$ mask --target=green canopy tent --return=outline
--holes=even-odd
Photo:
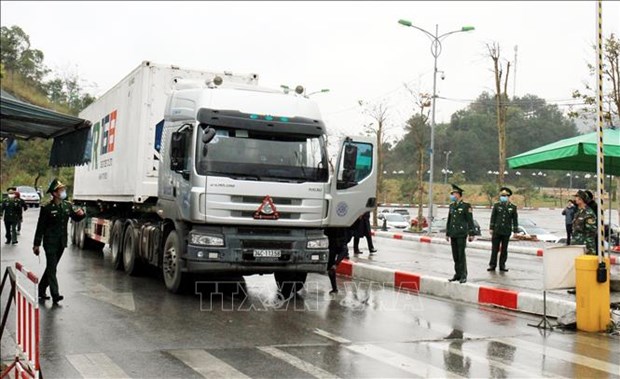
[[[561,170],[572,171],[597,172],[596,164],[598,132],[590,133],[558,141],[520,154],[507,159],[509,168]],[[619,176],[620,172],[620,129],[604,129],[603,141],[604,165],[605,174]]]
[[[17,99],[3,90],[0,97],[0,140],[11,139],[21,139],[26,140],[34,138],[53,139],[54,141],[50,155],[49,165],[53,167],[81,165],[90,162],[90,129],[91,123],[87,120],[53,111],[48,109],[24,102]]]

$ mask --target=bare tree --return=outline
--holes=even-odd
[[[383,144],[385,139],[386,129],[386,123],[388,116],[388,107],[387,102],[383,101],[376,103],[372,103],[361,100],[357,101],[362,108],[362,113],[371,118],[374,121],[364,126],[365,131],[367,134],[376,136],[376,144],[378,160],[377,190],[376,195],[376,199],[379,199],[384,190],[383,175],[384,167],[384,161]],[[373,214],[373,225],[377,226],[377,208],[375,207]]]
[[[504,73],[504,65],[500,60],[500,46],[498,42],[486,43],[488,55],[493,61],[493,65],[495,84],[495,91],[498,135],[499,145],[499,167],[498,184],[501,186],[504,182],[504,178],[506,155],[506,118],[508,103],[508,98],[507,89],[510,67],[510,62],[506,61]],[[504,79],[503,88],[502,87],[502,79]]]
[[[425,129],[427,125],[430,109],[425,111],[425,109],[430,108],[431,104],[432,95],[428,93],[416,92],[405,84],[405,87],[412,97],[414,103],[415,111],[414,115],[408,122],[407,128],[413,138],[416,150],[418,167],[417,169],[415,193],[417,193],[418,205],[417,223],[416,230],[420,231],[423,226],[423,199],[425,192],[423,177],[425,171],[426,171],[424,159],[425,153]]]

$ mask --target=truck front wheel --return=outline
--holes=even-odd
[[[274,275],[278,289],[278,291],[282,294],[284,298],[289,298],[291,294],[296,293],[302,289],[306,281],[307,276],[307,272],[275,272]]]
[[[162,269],[165,285],[168,290],[173,293],[178,293],[182,291],[184,280],[182,270],[182,263],[181,259],[184,249],[181,239],[179,237],[177,232],[173,230],[169,234],[166,240],[164,248],[162,264]]]

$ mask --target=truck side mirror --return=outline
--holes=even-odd
[[[357,146],[353,144],[347,144],[344,149],[343,163],[342,170],[342,180],[338,184],[338,189],[345,189],[354,186],[356,182],[356,175],[357,153]]]
[[[208,143],[215,137],[216,133],[215,129],[211,128],[208,126],[203,126],[204,130],[204,134],[202,136],[201,140],[203,144],[202,151],[202,156],[206,158],[208,151]]]
[[[171,137],[170,152],[170,169],[174,171],[179,171],[185,169],[186,163],[186,154],[187,138],[188,134],[182,131],[180,132],[173,132]]]

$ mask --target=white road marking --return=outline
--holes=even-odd
[[[436,367],[424,361],[415,359],[399,354],[378,346],[366,344],[367,345],[348,345],[344,348],[376,360],[411,374],[427,378],[463,378],[459,375]]]
[[[314,333],[327,338],[336,342],[344,344],[348,344],[352,342],[351,341],[333,334],[328,332],[321,329],[315,328]]]
[[[73,367],[79,372],[82,377],[87,378],[129,378],[131,377],[127,374],[118,366],[104,353],[92,353],[90,354],[83,354],[67,355],[66,357]]]
[[[295,367],[317,378],[321,378],[338,379],[339,377],[328,372],[297,357],[278,349],[274,347],[258,347],[258,349],[277,358],[282,360]]]
[[[588,357],[582,355],[569,352],[543,345],[526,341],[516,338],[503,338],[499,339],[492,339],[497,342],[511,345],[521,349],[527,350],[539,354],[588,367],[598,370],[607,372],[613,375],[618,375],[620,372],[620,365],[615,364]]]
[[[100,284],[93,286],[88,286],[87,291],[83,292],[85,296],[104,302],[108,303],[123,309],[133,312],[135,312],[135,304],[133,294],[132,292],[115,292]]]
[[[183,349],[181,350],[168,350],[169,353],[206,378],[241,378],[245,379],[250,378],[218,358],[201,349]]]

